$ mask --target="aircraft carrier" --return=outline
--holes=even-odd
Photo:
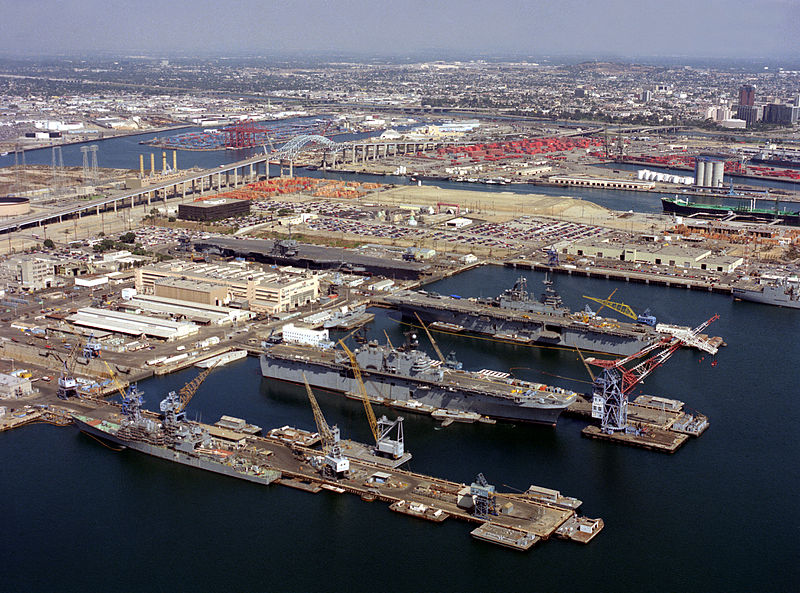
[[[445,363],[432,359],[412,341],[400,349],[372,341],[353,352],[358,365],[368,396],[376,401],[408,401],[453,410],[472,412],[496,419],[555,425],[559,415],[578,397],[574,392],[560,388],[514,379],[509,374],[490,370],[474,372],[460,370],[460,364],[450,360]],[[263,377],[302,384],[304,374],[313,388],[345,393],[359,393],[359,386],[352,370],[350,359],[342,350],[294,344],[276,344],[268,347],[259,358]]]
[[[563,305],[550,280],[545,280],[545,289],[538,301],[528,292],[525,277],[520,277],[512,288],[492,299],[463,298],[419,291],[399,291],[383,299],[385,304],[400,311],[406,317],[416,321],[415,314],[434,329],[458,333],[463,332],[487,335],[506,341],[569,348],[592,352],[628,356],[662,339],[664,335],[651,326],[602,318],[587,312],[573,313]]]

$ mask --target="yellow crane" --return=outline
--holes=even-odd
[[[340,443],[340,437],[339,430],[337,426],[330,427],[325,419],[323,414],[304,373],[303,378],[307,393],[312,409],[314,417],[322,443],[323,450],[325,454],[323,472],[337,476],[349,470],[349,460],[342,453]]]
[[[432,335],[416,311],[415,315],[418,321],[426,333],[428,338],[431,343],[433,348],[439,359],[443,363],[445,363],[445,359],[442,353]]]
[[[362,399],[371,431],[377,443],[379,441],[380,435],[378,430],[377,421],[368,396],[358,363],[354,354],[345,344],[341,339],[339,343],[349,359]]]
[[[109,372],[109,376],[113,381],[117,389],[121,396],[121,397],[126,398],[124,387],[118,379],[115,372],[112,369],[108,363],[104,360],[103,362]]]
[[[619,313],[635,320],[638,320],[638,317],[630,307],[626,303],[615,302],[608,299],[604,299],[583,295],[583,297],[601,304],[601,305],[609,308]]]
[[[385,454],[399,460],[405,454],[403,426],[403,417],[399,417],[393,421],[389,420],[386,416],[376,419],[355,354],[345,345],[343,341],[339,340],[340,345],[350,360],[351,366],[364,406],[372,434],[376,443],[376,449],[379,454]],[[396,433],[393,439],[391,433],[396,429]]]

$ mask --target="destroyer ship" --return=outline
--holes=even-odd
[[[414,321],[417,316],[434,329],[489,335],[506,341],[568,348],[600,353],[628,356],[663,338],[663,334],[646,325],[604,319],[584,313],[573,313],[563,305],[549,278],[544,279],[545,288],[538,301],[528,292],[526,278],[520,277],[512,287],[496,297],[488,299],[447,296],[421,291],[398,291],[383,301]]]
[[[452,360],[445,363],[432,359],[418,348],[414,336],[401,349],[371,341],[353,352],[368,396],[379,402],[403,401],[415,405],[424,405],[465,412],[472,412],[495,419],[555,425],[559,416],[576,398],[578,394],[565,389],[514,379],[507,373],[489,370],[474,372],[461,370],[459,364]],[[345,352],[322,347],[293,344],[278,344],[268,347],[259,359],[263,377],[302,384],[304,373],[311,387],[341,393],[357,393],[359,389],[350,360]]]
[[[132,385],[122,398],[121,412],[118,419],[111,415],[107,418],[92,417],[80,414],[72,414],[72,420],[82,432],[119,447],[134,450],[176,463],[265,485],[281,477],[281,472],[266,467],[267,459],[255,453],[244,451],[238,444],[243,442],[247,435],[216,427],[210,427],[186,420],[183,409],[191,396],[185,387],[179,394],[171,391],[161,403],[162,417],[141,409],[143,401],[142,393]],[[211,369],[207,369],[189,387],[192,392]]]
[[[759,279],[756,283],[732,287],[732,296],[737,299],[784,307],[800,309],[800,278],[796,277],[767,277]]]

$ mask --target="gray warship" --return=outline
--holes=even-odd
[[[800,277],[789,277],[761,278],[754,284],[745,285],[732,287],[732,296],[737,299],[796,309],[800,308]]]
[[[505,341],[543,345],[625,356],[631,355],[662,339],[663,335],[650,326],[602,318],[585,312],[573,313],[564,306],[549,277],[545,279],[545,289],[538,300],[528,291],[526,278],[520,277],[513,286],[495,298],[463,298],[419,291],[399,291],[384,299],[385,304],[397,309],[405,316],[413,320],[417,315],[434,329],[489,335]]]
[[[466,412],[472,412],[496,419],[555,425],[560,413],[576,399],[577,394],[566,389],[514,379],[509,374],[486,369],[476,372],[461,370],[460,365],[450,358],[446,363],[432,359],[424,352],[417,349],[416,339],[414,335],[403,347],[397,348],[372,341],[355,350],[354,354],[368,395],[378,401],[401,401]],[[349,358],[343,351],[293,344],[276,344],[268,347],[259,359],[263,377],[302,384],[304,374],[312,387],[342,393],[358,393],[359,388]]]
[[[72,414],[73,423],[83,432],[106,442],[180,464],[261,484],[267,485],[281,477],[281,472],[265,466],[267,458],[261,458],[255,453],[243,451],[235,443],[244,441],[246,435],[214,427],[209,427],[186,420],[183,410],[185,402],[181,395],[171,391],[161,403],[162,417],[140,409],[143,402],[141,392],[133,385],[124,395],[118,422],[114,417],[103,418],[91,417],[80,414]]]

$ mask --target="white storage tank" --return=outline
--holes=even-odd
[[[713,162],[712,172],[711,187],[719,188],[723,186],[724,168],[724,161],[720,160]]]
[[[695,176],[696,182],[698,186],[702,186],[704,181],[706,165],[705,161],[698,158],[696,161],[695,170]]]

